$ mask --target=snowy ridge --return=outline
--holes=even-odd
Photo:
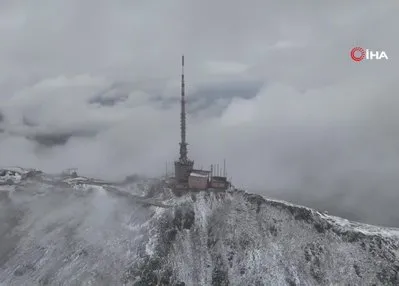
[[[350,221],[346,219],[340,217],[334,216],[319,212],[307,207],[295,205],[285,201],[272,199],[268,198],[265,198],[266,201],[271,202],[280,203],[284,205],[292,207],[299,208],[309,211],[314,215],[318,216],[323,219],[334,225],[334,226],[343,230],[349,230],[360,233],[368,235],[380,235],[386,237],[390,237],[394,238],[399,239],[399,228],[381,227],[376,226],[357,222]]]
[[[174,273],[174,281],[182,281],[188,285],[328,285],[346,282],[355,285],[363,284],[394,285],[398,280],[399,261],[398,256],[399,240],[396,229],[387,229],[355,223],[346,226],[337,218],[323,214],[305,207],[297,206],[279,201],[265,199],[260,196],[241,192],[219,193],[201,192],[179,198],[179,206],[175,210],[172,226],[164,224],[173,234],[168,241],[173,244],[168,246],[168,262],[164,264],[166,271]],[[161,258],[152,252],[153,259],[157,261]],[[151,284],[150,276],[143,280]]]
[[[178,197],[160,180],[138,178],[120,183],[109,183],[82,177],[77,178],[46,174],[36,170],[1,170],[0,180],[9,181],[0,187],[0,285],[113,285],[343,285],[399,285],[399,229],[385,228],[352,222],[307,208],[235,190],[224,192],[201,191],[189,193]]]

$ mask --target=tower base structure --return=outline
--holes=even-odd
[[[175,161],[175,175],[176,183],[187,183],[190,174],[193,169],[194,163],[194,161],[188,160],[182,161],[184,160],[178,160],[180,161]]]

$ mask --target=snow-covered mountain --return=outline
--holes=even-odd
[[[162,180],[154,180],[132,177],[124,182],[110,183],[83,177],[45,174],[39,171],[19,168],[0,169],[0,285],[350,285],[399,285],[399,230],[355,223],[307,208],[265,198],[242,191],[212,192],[206,191],[175,196]]]

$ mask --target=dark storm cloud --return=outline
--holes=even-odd
[[[180,56],[184,52],[186,56],[186,83],[189,106],[188,127],[189,154],[201,167],[227,159],[228,171],[235,184],[250,190],[328,210],[333,213],[372,223],[398,225],[397,203],[399,199],[396,177],[399,170],[399,111],[397,75],[399,42],[393,30],[398,24],[396,1],[303,1],[294,7],[291,1],[181,1],[107,1],[49,0],[40,2],[2,1],[0,9],[0,106],[5,118],[1,124],[6,132],[0,134],[0,165],[21,165],[54,171],[73,166],[88,175],[115,177],[137,172],[156,176],[164,172],[164,163],[177,157],[179,132]],[[373,61],[354,63],[349,59],[349,50],[355,46],[386,51],[390,61]],[[46,134],[44,142],[61,143],[51,148],[37,148],[37,141],[27,140],[36,134]],[[88,136],[72,135],[83,131],[93,135]]]
[[[111,97],[109,97],[97,96],[89,100],[89,103],[92,104],[99,104],[102,106],[107,106],[111,107],[119,103],[122,103],[127,100],[128,96],[123,94],[118,94]]]
[[[43,146],[47,147],[51,147],[59,145],[65,145],[71,137],[73,135],[69,134],[36,134],[38,135],[31,136],[27,136],[27,139],[32,140]]]
[[[93,137],[98,133],[93,130],[88,130],[86,131],[75,131],[67,133],[55,133],[57,132],[51,133],[39,133],[31,135],[27,135],[25,139],[31,140],[35,142],[44,147],[48,147],[61,146],[66,145],[71,138],[78,138]]]

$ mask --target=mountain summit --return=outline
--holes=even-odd
[[[188,193],[179,197],[174,196],[161,180],[144,179],[134,176],[124,182],[110,183],[83,177],[65,175],[51,175],[38,171],[19,168],[0,169],[0,285],[351,285],[399,285],[399,230],[368,225],[352,222],[307,208],[236,190],[221,192],[204,191]]]

